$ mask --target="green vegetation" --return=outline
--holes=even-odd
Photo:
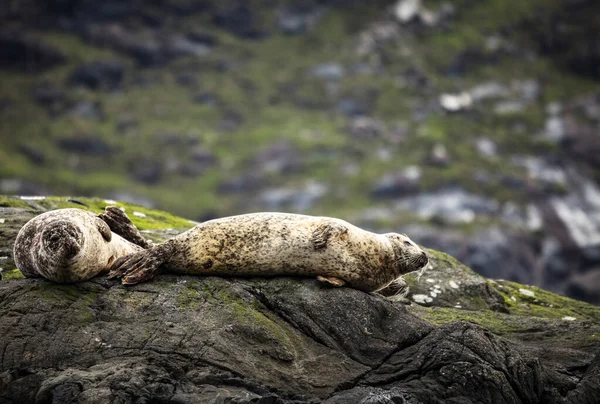
[[[490,159],[479,155],[473,142],[484,136],[494,141],[503,155],[561,151],[531,135],[543,128],[545,103],[598,89],[598,83],[565,73],[548,58],[525,59],[519,53],[488,62],[492,51],[486,48],[485,40],[500,32],[505,43],[532,47],[522,27],[534,17],[543,20],[562,6],[560,1],[527,0],[519,2],[454,0],[455,14],[441,27],[413,31],[401,29],[401,39],[388,40],[365,56],[356,51],[361,34],[369,30],[373,21],[384,19],[388,10],[385,2],[365,2],[347,9],[329,10],[307,34],[291,36],[276,31],[261,41],[246,41],[213,26],[207,16],[195,13],[176,22],[166,20],[164,29],[186,33],[201,27],[219,42],[206,57],[178,59],[162,67],[137,69],[131,59],[110,49],[91,46],[70,33],[44,32],[31,33],[66,54],[68,63],[37,75],[5,71],[0,86],[0,97],[12,105],[1,113],[0,131],[3,147],[0,151],[0,178],[22,178],[45,186],[60,194],[107,196],[123,192],[155,202],[157,206],[191,219],[234,213],[255,207],[247,195],[220,195],[219,186],[232,178],[253,174],[266,186],[303,187],[308,180],[326,184],[330,193],[315,204],[313,213],[351,217],[372,203],[369,193],[380,176],[415,164],[424,166],[421,188],[427,190],[454,183],[474,192],[485,193],[501,201],[520,200],[521,192],[504,186],[499,177],[520,178],[525,173],[502,158]],[[542,97],[517,112],[500,117],[492,112],[494,103],[485,101],[464,114],[430,113],[421,121],[413,118],[419,106],[433,104],[441,92],[464,90],[482,82],[495,81],[510,87],[515,81],[542,78]],[[125,61],[126,70],[121,90],[95,91],[68,87],[68,76],[80,63],[111,59]],[[338,111],[338,103],[346,97],[367,106],[369,115],[382,121],[389,133],[398,125],[408,127],[405,138],[390,141],[388,134],[366,139],[354,138],[347,133],[350,119]],[[288,141],[301,157],[300,168],[287,173],[264,172],[256,155],[277,141]],[[50,114],[32,98],[39,83],[50,83],[65,94],[66,113]],[[102,141],[110,151],[107,155],[75,154],[57,146],[60,139],[76,135]],[[187,175],[182,167],[193,163],[192,144],[213,154],[216,164]],[[84,119],[67,112],[71,105],[84,101],[100,104],[103,116],[99,119]],[[425,162],[434,145],[444,144],[452,160],[448,167],[433,167]],[[329,80],[311,75],[313,67],[326,63],[338,63],[345,70],[339,79]],[[275,7],[259,6],[257,18],[266,27],[275,27]],[[464,71],[454,72],[451,67],[467,51],[477,55]],[[400,78],[411,70],[427,84],[426,89],[415,89],[413,83]],[[143,183],[131,172],[157,168],[157,178]],[[197,103],[193,98],[202,93],[214,96],[215,103]],[[22,151],[27,144],[41,152],[41,161]],[[133,219],[144,228],[153,228],[152,220]],[[481,172],[494,175],[483,183],[475,179]],[[440,0],[425,4],[434,11],[443,5]],[[180,142],[165,142],[164,134],[174,135]],[[191,78],[192,84],[178,84],[181,75]],[[389,152],[392,158],[377,158],[381,149]],[[118,130],[123,121],[132,122],[132,128]],[[360,73],[352,70],[359,65],[372,73]],[[137,85],[142,78],[151,84]]]

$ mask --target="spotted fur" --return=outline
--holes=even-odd
[[[201,275],[251,276],[295,275],[338,279],[350,287],[370,292],[382,289],[402,275],[422,268],[428,261],[426,253],[405,235],[390,233],[381,235],[366,231],[339,219],[282,213],[264,212],[222,218],[205,222],[161,244],[120,259],[112,266],[110,276],[122,278],[123,283],[132,284],[151,279],[160,267],[172,273]]]

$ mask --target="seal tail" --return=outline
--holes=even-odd
[[[121,282],[126,285],[131,284],[135,284],[153,279],[158,271],[160,266],[165,261],[158,252],[156,248],[150,248],[136,253],[126,255],[121,257],[114,262],[110,268],[108,279],[121,278]]]

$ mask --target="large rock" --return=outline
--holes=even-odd
[[[31,72],[39,72],[56,66],[65,62],[66,58],[62,53],[44,42],[18,33],[0,33],[0,69],[12,69],[23,70]]]
[[[410,306],[348,288],[330,289],[313,280],[287,277],[243,279],[162,275],[153,281],[128,288],[103,277],[75,285],[57,285],[42,279],[22,279],[12,270],[0,284],[0,403],[221,403],[226,402],[249,403],[434,403],[438,402],[483,403],[595,403],[598,386],[598,334],[600,330],[600,308],[508,282],[484,282],[490,295],[504,307],[504,313],[491,311],[485,304],[472,311],[446,307]],[[48,208],[78,206],[97,211],[110,201],[59,198],[25,199],[0,197],[0,251],[9,251],[17,230],[30,217]],[[474,273],[445,255],[431,252],[432,268],[422,278],[440,276],[449,271],[457,282],[477,284]],[[124,205],[139,228],[160,228],[161,214],[166,227],[188,227],[192,224],[146,208],[146,216],[134,213],[138,207]],[[165,232],[154,230],[143,234],[161,239]],[[475,287],[466,292],[476,296]]]

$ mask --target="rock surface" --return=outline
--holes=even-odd
[[[13,403],[318,403],[498,403],[594,403],[599,386],[600,308],[509,282],[492,282],[477,275],[448,256],[430,251],[432,265],[420,279],[408,278],[414,290],[427,286],[427,278],[458,285],[456,298],[485,302],[474,311],[452,308],[434,299],[430,307],[404,304],[348,288],[329,289],[312,280],[296,278],[248,279],[162,275],[153,281],[128,288],[100,277],[78,285],[57,285],[44,280],[19,278],[17,271],[5,271],[0,290],[0,402]],[[30,199],[2,198],[0,212],[0,255],[8,254],[17,231],[26,219],[48,208],[78,206],[97,211],[112,201],[58,198]],[[172,233],[164,228],[184,228],[186,222],[154,211],[123,205],[142,232],[157,242]]]

